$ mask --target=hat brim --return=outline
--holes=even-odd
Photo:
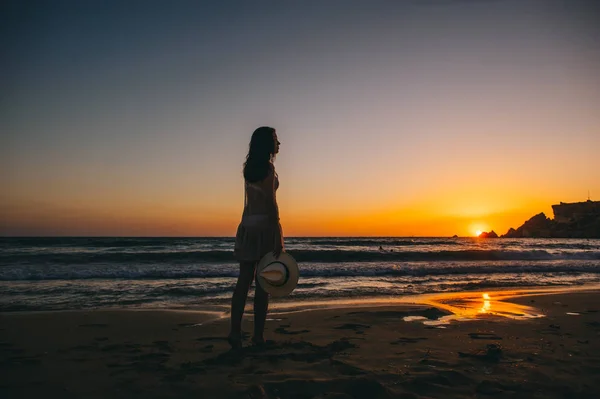
[[[297,263],[293,257],[286,252],[282,252],[278,258],[277,258],[270,252],[263,257],[258,263],[256,271],[257,281],[264,290],[272,296],[276,297],[280,297],[288,295],[294,290],[298,282],[299,276],[299,271]],[[275,285],[270,282],[261,276],[261,272],[267,267],[274,263],[281,263],[287,270],[287,279],[280,285]]]

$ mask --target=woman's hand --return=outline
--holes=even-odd
[[[277,260],[283,251],[283,246],[281,242],[279,242],[275,244],[275,247],[273,251],[273,254]]]
[[[277,228],[276,226],[277,231],[275,236],[273,253],[276,259],[278,259],[281,254],[284,250],[284,244],[283,233],[281,225],[278,221],[277,223]]]

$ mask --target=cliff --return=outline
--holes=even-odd
[[[543,213],[538,214],[526,221],[523,225],[516,229],[511,228],[508,232],[500,237],[513,238],[531,237],[544,238],[600,238],[600,201],[589,201],[569,204],[562,203],[552,206],[555,216],[554,220],[549,218]]]

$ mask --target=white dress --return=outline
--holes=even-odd
[[[238,261],[253,262],[257,262],[266,254],[273,251],[277,241],[281,240],[282,247],[283,245],[283,240],[280,223],[269,220],[269,215],[265,213],[265,209],[270,205],[265,204],[269,198],[262,187],[258,184],[245,181],[244,206],[242,218],[237,230],[234,249],[234,256]],[[273,169],[270,173],[274,173],[274,190],[277,190],[279,186],[279,180],[277,175]]]

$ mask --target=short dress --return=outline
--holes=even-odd
[[[263,188],[259,185],[245,181],[244,200],[244,208],[241,221],[238,226],[235,240],[234,253],[235,258],[239,261],[248,262],[257,262],[265,255],[275,249],[276,242],[283,239],[281,232],[281,226],[279,222],[276,224],[269,220],[269,215],[262,213],[252,213],[253,204],[258,206],[258,208],[265,208],[264,203],[258,204],[256,202],[266,201],[268,197]],[[274,177],[274,189],[277,190],[279,186],[279,180],[277,175],[273,169]]]

